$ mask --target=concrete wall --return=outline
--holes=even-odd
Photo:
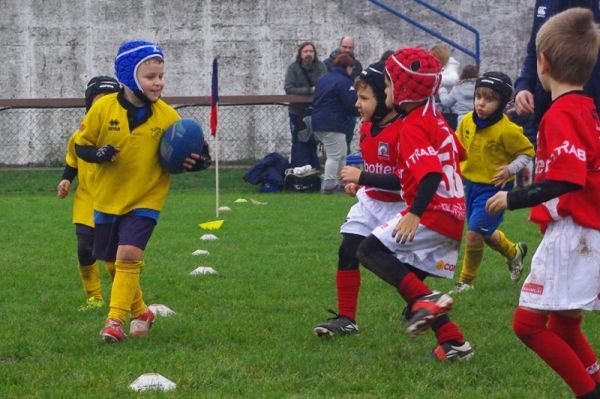
[[[210,67],[213,56],[220,55],[221,95],[262,94],[282,94],[285,67],[293,61],[297,44],[305,40],[313,40],[322,59],[335,48],[341,35],[348,34],[357,37],[357,56],[365,65],[377,59],[384,50],[407,45],[432,46],[437,40],[417,30],[407,23],[386,13],[366,0],[199,0],[0,0],[0,44],[5,65],[0,76],[0,98],[81,97],[84,85],[93,75],[114,73],[112,63],[118,46],[125,40],[142,38],[158,42],[166,52],[166,96],[209,95]],[[501,69],[513,77],[517,74],[531,25],[533,0],[494,1],[490,0],[447,1],[431,0],[431,4],[470,24],[481,32],[482,70]],[[418,19],[463,45],[473,47],[472,37],[411,0],[385,0],[388,4]],[[457,52],[454,56],[465,64],[473,61]]]
[[[356,36],[356,56],[366,66],[380,57],[384,50],[407,46],[432,47],[438,40],[365,0],[19,0],[0,0],[0,46],[4,62],[0,80],[0,98],[33,98],[82,97],[85,85],[90,78],[98,74],[113,75],[113,61],[119,45],[126,40],[143,39],[159,42],[166,54],[165,96],[209,96],[212,57],[220,56],[220,95],[255,95],[282,94],[286,66],[294,61],[298,43],[308,40],[315,42],[321,60],[335,49],[342,35]],[[516,77],[531,27],[533,0],[471,0],[453,1],[432,0],[428,2],[472,26],[481,33],[481,67],[483,71],[495,69]],[[83,110],[6,110],[0,112],[0,165],[57,164],[64,158],[64,145],[83,115]],[[282,106],[258,107],[223,107],[220,120],[221,160],[259,159],[273,150],[289,156],[290,140],[286,108]],[[412,0],[384,0],[390,5],[467,48],[474,49],[474,36]],[[206,110],[182,110],[182,117],[194,117],[207,124]],[[454,56],[463,64],[475,62],[456,50]]]

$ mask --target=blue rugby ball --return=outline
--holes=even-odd
[[[169,127],[162,136],[159,148],[159,160],[161,165],[164,170],[172,174],[177,174],[185,171],[183,164],[185,159],[192,153],[200,154],[204,145],[204,136],[201,126],[195,121],[191,119],[181,119]]]

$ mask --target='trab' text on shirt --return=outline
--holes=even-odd
[[[584,149],[576,147],[575,145],[571,143],[566,139],[562,144],[558,146],[551,152],[547,160],[541,159],[536,160],[536,174],[547,172],[550,164],[555,160],[561,156],[568,155],[574,155],[578,160],[582,162],[586,162],[586,153]]]
[[[416,164],[421,157],[428,156],[437,156],[437,153],[435,149],[431,146],[430,146],[426,148],[419,148],[415,149],[411,155],[408,158],[406,162],[407,166],[410,166],[410,164]]]

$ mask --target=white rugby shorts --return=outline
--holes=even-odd
[[[373,199],[366,194],[364,188],[360,188],[356,196],[358,202],[352,206],[345,220],[340,229],[340,233],[346,233],[359,235],[365,237],[369,236],[373,230],[379,225],[399,214],[406,206],[405,202],[385,202]]]
[[[402,244],[396,242],[392,232],[402,216],[398,214],[394,218],[379,226],[372,232],[401,262],[409,264],[432,275],[452,279],[456,268],[460,245],[460,241],[449,238],[422,225],[419,225],[413,241]]]
[[[534,309],[552,311],[581,309],[586,310],[600,310],[600,231],[584,227],[575,223],[571,218],[567,217],[552,223],[548,226],[543,238],[532,259],[531,270],[525,281],[521,290],[519,305]]]

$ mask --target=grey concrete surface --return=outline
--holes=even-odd
[[[208,95],[210,88],[210,67],[213,56],[220,56],[221,95],[282,94],[285,67],[293,61],[297,45],[304,40],[313,40],[322,59],[337,46],[339,38],[344,34],[356,36],[357,42],[356,55],[365,65],[377,59],[384,50],[410,45],[430,46],[439,41],[365,0],[97,0],[0,0],[0,44],[5,65],[0,76],[0,98],[33,98],[80,97],[85,83],[96,74],[113,74],[113,60],[119,45],[125,40],[146,39],[159,43],[166,52],[166,96],[185,96]],[[533,0],[471,0],[453,1],[431,0],[430,3],[479,30],[481,35],[482,70],[499,69],[515,77],[522,58],[531,25]],[[387,4],[398,9],[464,46],[474,48],[473,35],[457,27],[411,0],[386,0]],[[473,61],[456,50],[455,57],[464,64]]]
[[[320,59],[324,59],[336,48],[342,34],[356,37],[356,57],[366,66],[380,57],[384,50],[408,46],[430,47],[440,41],[365,0],[23,0],[0,0],[0,47],[4,62],[0,79],[0,99],[82,98],[85,85],[92,76],[114,74],[113,61],[119,45],[126,40],[143,39],[157,42],[165,50],[165,96],[208,96],[210,91],[212,57],[220,56],[220,95],[260,95],[283,94],[284,75],[288,64],[294,61],[298,44],[307,40],[315,42]],[[531,26],[534,0],[429,0],[430,4],[479,30],[482,70],[500,70],[516,78],[526,46]],[[20,110],[0,111],[0,165],[52,165],[62,163],[66,141],[76,128],[83,114],[83,110]],[[289,156],[290,137],[286,107],[270,107],[222,108],[220,123],[221,152],[223,160],[259,159],[273,150]],[[383,0],[388,4],[463,46],[474,50],[474,35],[411,0]],[[194,116],[207,125],[207,110],[182,110],[182,117]],[[475,61],[458,50],[452,55],[464,65]],[[215,139],[208,137],[212,147]]]

